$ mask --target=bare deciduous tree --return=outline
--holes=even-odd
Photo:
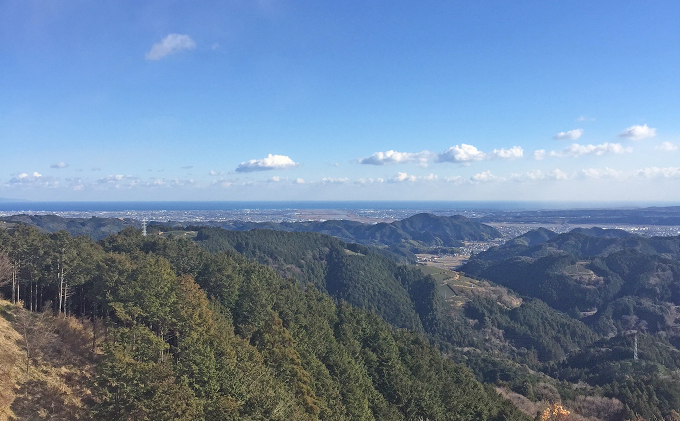
[[[57,338],[55,331],[53,318],[50,313],[46,311],[41,313],[30,312],[22,308],[17,311],[15,322],[15,329],[23,336],[23,347],[26,354],[26,372],[28,373],[31,363],[41,357],[49,353],[52,347]]]

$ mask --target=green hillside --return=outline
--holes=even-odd
[[[233,253],[208,253],[184,238],[143,237],[130,229],[96,244],[84,238],[73,238],[63,233],[46,235],[28,227],[20,227],[11,232],[0,231],[0,253],[17,267],[19,296],[30,310],[55,310],[98,322],[93,341],[99,345],[90,408],[93,419],[170,419],[244,420],[248,419],[409,420],[515,420],[528,419],[490,388],[479,383],[469,370],[446,359],[417,333],[394,329],[375,315],[342,302],[337,302],[310,285],[301,289],[299,282],[283,279],[272,270]],[[11,297],[12,283],[3,282],[2,293]]]

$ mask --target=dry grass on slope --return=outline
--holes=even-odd
[[[91,331],[75,318],[67,317],[54,317],[49,313],[30,313],[4,300],[0,300],[0,421],[11,420],[89,420],[88,402],[90,398],[89,382],[94,366],[94,356],[89,349],[92,339]]]

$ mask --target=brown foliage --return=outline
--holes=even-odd
[[[80,354],[80,348],[87,348],[88,329],[73,318],[55,318],[49,313],[32,313],[0,299],[0,421],[12,419],[58,419],[79,420],[88,419],[89,415],[86,405],[90,395],[89,386],[89,378],[92,371],[92,355]],[[29,353],[29,369],[27,373],[25,362],[27,348]]]
[[[594,396],[579,396],[570,406],[577,412],[582,415],[588,417],[592,417],[606,421],[613,421],[621,419],[624,409],[624,405],[618,400],[614,398],[610,398]]]

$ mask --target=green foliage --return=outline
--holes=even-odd
[[[492,300],[477,298],[466,305],[466,314],[473,319],[478,321],[480,328],[485,329],[492,327],[503,331],[506,339],[516,348],[528,350],[523,359],[527,364],[535,363],[532,359],[544,362],[563,359],[568,353],[584,347],[593,343],[599,337],[591,329],[581,322],[572,319],[566,315],[556,312],[539,300],[525,300],[521,306],[511,309],[505,309]]]
[[[604,338],[593,343],[593,335],[573,334],[584,330],[576,329],[570,334],[563,330],[555,338],[557,347],[538,355],[547,363],[542,370],[556,378],[600,387],[605,395],[619,399],[627,405],[629,414],[637,413],[651,420],[669,416],[680,400],[680,379],[677,374],[680,353],[674,344],[680,344],[676,307],[680,302],[680,237],[644,238],[613,230],[574,230],[558,236],[532,234],[514,240],[503,247],[491,249],[478,255],[462,269],[468,272],[500,283],[526,295],[539,298],[589,325]],[[477,319],[492,320],[496,326],[507,325],[507,321],[483,306],[476,305],[470,308]],[[527,338],[534,341],[542,337],[542,327],[532,324],[530,317],[519,324],[532,332]],[[636,334],[639,340],[639,361],[633,360],[633,338]],[[543,342],[536,349],[551,345]],[[527,237],[537,240],[532,243]]]
[[[93,386],[93,415],[96,419],[185,420],[318,420],[405,420],[526,419],[508,403],[476,381],[471,372],[445,359],[418,334],[394,329],[375,314],[332,299],[308,282],[303,289],[300,282],[280,277],[274,270],[231,253],[210,253],[186,240],[142,236],[130,229],[103,240],[100,246],[85,239],[73,239],[62,233],[48,236],[27,227],[0,236],[0,248],[25,262],[24,278],[53,284],[55,264],[67,274],[78,294],[67,302],[70,312],[105,321],[106,335]],[[308,262],[315,267],[306,274],[327,273],[334,264],[343,270],[332,274],[320,284],[350,299],[399,313],[406,307],[406,314],[393,314],[393,319],[421,330],[420,319],[434,318],[433,290],[427,279],[362,246],[349,246],[321,237],[330,246],[323,254],[323,246]],[[43,299],[54,299],[56,291],[45,287]],[[398,293],[383,297],[393,287]],[[366,295],[355,292],[362,287]],[[366,296],[378,301],[371,304]]]

